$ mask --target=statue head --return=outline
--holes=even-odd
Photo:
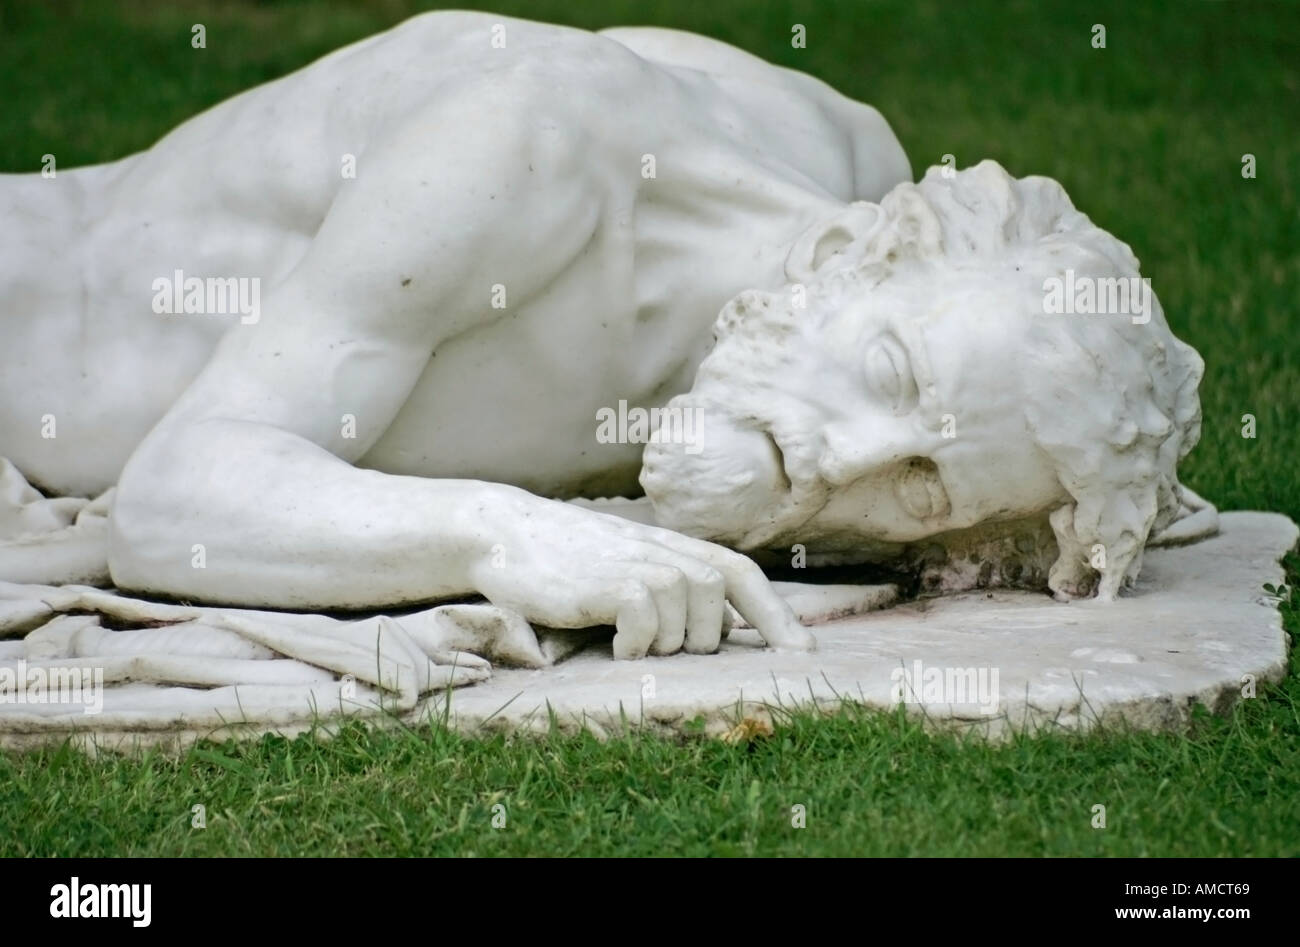
[[[1075,209],[1059,183],[1043,177],[1013,178],[991,160],[959,172],[932,168],[920,183],[898,185],[879,204],[857,203],[808,231],[790,250],[782,292],[745,291],[725,305],[715,325],[716,345],[700,366],[693,388],[668,406],[694,411],[700,426],[692,446],[663,442],[646,445],[641,481],[662,525],[749,551],[804,548],[825,561],[886,561],[914,548],[968,548],[970,536],[994,539],[1039,530],[1055,541],[1047,584],[1060,595],[1110,597],[1137,573],[1146,538],[1172,520],[1180,506],[1176,466],[1199,438],[1201,358],[1173,335],[1129,248]]]

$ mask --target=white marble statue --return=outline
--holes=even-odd
[[[990,161],[960,172],[932,169],[919,184],[882,115],[815,80],[701,36],[659,29],[576,30],[474,13],[429,13],[207,110],[141,153],[103,166],[0,178],[0,481],[0,579],[16,583],[86,582],[188,603],[302,611],[375,610],[477,595],[539,627],[616,626],[615,656],[715,651],[731,604],[773,647],[807,649],[814,641],[750,557],[898,564],[939,590],[1012,584],[1110,600],[1138,570],[1146,540],[1203,503],[1180,489],[1175,466],[1198,439],[1201,358],[1172,335],[1148,287],[1134,315],[1053,310],[1050,281],[1139,284],[1137,262],[1126,245],[1090,223],[1052,179],[1013,177]],[[565,503],[557,500],[638,497],[649,502]]]

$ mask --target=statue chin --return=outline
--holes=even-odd
[[[747,548],[752,535],[776,522],[788,504],[790,489],[780,451],[773,440],[761,431],[730,428],[708,431],[703,444],[650,443],[645,448],[640,482],[654,508],[656,521],[664,527],[696,537],[724,543],[737,548]]]

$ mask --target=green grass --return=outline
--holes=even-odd
[[[351,726],[331,742],[265,737],[260,742],[195,748],[182,758],[89,759],[70,749],[0,759],[0,852],[24,855],[698,855],[1295,855],[1300,849],[1300,741],[1300,691],[1293,677],[1286,687],[1246,703],[1228,719],[1199,714],[1188,734],[1103,733],[1073,738],[1018,738],[1002,745],[931,735],[901,716],[851,709],[827,719],[795,714],[771,739],[739,746],[703,739],[679,742],[635,736],[601,742],[590,736],[469,739],[433,725],[405,731]],[[1093,805],[1106,806],[1106,828],[1093,829]],[[205,807],[206,829],[192,827],[194,805]],[[792,827],[793,806],[804,806],[806,827]],[[493,827],[498,804],[504,806],[505,825]]]
[[[1016,740],[998,747],[932,735],[895,716],[854,712],[826,720],[800,716],[748,749],[704,740],[553,738],[467,740],[431,727],[413,732],[352,729],[330,742],[276,740],[196,749],[180,759],[89,760],[67,750],[0,756],[0,854],[949,854],[1300,855],[1300,680],[1294,660],[1290,677],[1222,717],[1200,716],[1188,734],[1101,734]],[[1134,246],[1176,332],[1206,356],[1203,440],[1183,467],[1184,481],[1225,509],[1266,508],[1300,519],[1300,482],[1292,470],[1300,451],[1300,361],[1293,340],[1300,281],[1300,127],[1300,5],[1146,3],[920,2],[595,2],[500,0],[490,9],[579,26],[651,23],[707,32],[779,63],[808,71],[885,112],[919,170],[953,153],[961,167],[992,156],[1016,174],[1044,173],[1060,179],[1081,209]],[[412,2],[91,4],[0,0],[0,170],[34,171],[48,152],[64,167],[112,159],[143,148],[195,111],[430,6]],[[208,49],[191,50],[188,28],[197,21],[208,27]],[[793,23],[807,26],[808,49],[789,45]],[[1107,829],[1090,827],[1094,804],[1107,806]],[[207,829],[189,826],[194,804],[207,807]],[[807,829],[791,828],[790,809],[806,806]],[[1096,23],[1107,27],[1106,50],[1089,44]],[[1257,438],[1241,437],[1243,414],[1257,418]],[[506,805],[507,827],[490,826],[495,803]],[[1245,153],[1256,156],[1257,178],[1240,174]],[[1300,615],[1292,604],[1285,621],[1295,636]]]

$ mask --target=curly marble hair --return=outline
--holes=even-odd
[[[898,271],[935,279],[985,280],[1022,298],[1032,317],[1027,361],[1021,371],[1026,425],[1052,463],[1071,502],[1049,514],[1057,550],[1046,584],[1061,597],[1093,594],[1106,601],[1137,576],[1146,539],[1171,523],[1180,509],[1181,491],[1175,468],[1200,438],[1201,412],[1197,389],[1205,365],[1195,350],[1172,335],[1155,295],[1150,296],[1149,319],[1140,323],[1126,315],[1054,314],[1044,305],[1049,278],[1097,279],[1138,278],[1138,261],[1128,246],[1078,212],[1059,183],[1044,177],[1014,178],[995,162],[986,161],[961,172],[932,167],[919,183],[898,185],[878,204],[853,205],[860,219],[845,231],[838,249],[805,248],[806,260],[793,260],[792,277],[816,270],[808,292],[831,297],[888,279]]]

